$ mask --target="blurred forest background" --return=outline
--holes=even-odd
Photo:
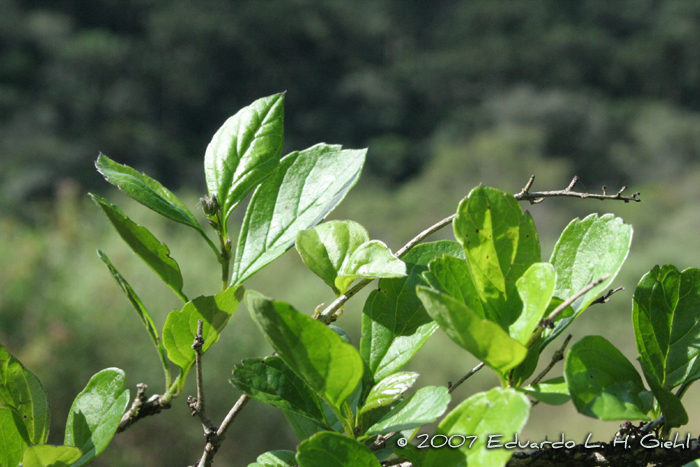
[[[149,383],[149,393],[162,392],[162,377],[155,352],[128,303],[94,251],[102,248],[140,295],[159,326],[178,301],[127,248],[86,196],[87,191],[100,192],[167,243],[183,271],[187,295],[211,294],[218,289],[219,265],[201,240],[185,228],[166,222],[113,190],[93,168],[98,151],[147,173],[178,193],[192,209],[205,191],[202,163],[207,142],[226,118],[259,97],[286,90],[285,153],[323,142],[370,148],[362,180],[331,217],[356,219],[395,250],[421,230],[453,212],[472,187],[482,183],[515,193],[536,173],[535,189],[563,189],[574,175],[582,177],[579,189],[598,192],[604,184],[610,193],[625,185],[641,193],[642,203],[554,200],[532,207],[547,259],[560,232],[573,217],[613,211],[636,228],[631,254],[616,283],[627,287],[608,304],[590,309],[572,329],[574,342],[588,333],[605,335],[631,359],[636,357],[630,315],[634,284],[655,264],[675,263],[679,268],[700,266],[700,3],[696,0],[429,0],[199,0],[0,0],[0,341],[44,382],[52,408],[52,442],[61,443],[68,406],[93,373],[110,366],[125,368],[133,397],[136,382]],[[94,465],[190,465],[200,456],[204,442],[198,421],[191,419],[182,396],[170,411],[142,421],[118,437]],[[209,411],[219,423],[239,394],[227,382],[234,363],[270,352],[242,304],[220,341],[204,359]],[[267,449],[295,448],[295,438],[278,412],[252,401],[232,428],[215,464],[221,466],[246,466]],[[333,297],[291,251],[245,284],[308,311]],[[554,408],[536,406],[525,434],[534,441],[565,436],[580,443],[591,430],[598,441],[612,438],[619,424],[597,422],[575,414],[571,405]],[[409,368],[424,373],[418,384],[442,384],[455,380],[477,363],[438,331]],[[347,328],[357,343],[363,296],[351,301],[339,325]],[[457,402],[498,382],[485,370],[452,396]],[[685,397],[692,420],[700,399],[698,387]],[[694,437],[700,434],[700,419],[688,427]],[[447,228],[434,239],[452,236]]]

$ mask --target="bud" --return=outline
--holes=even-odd
[[[215,195],[211,199],[206,194],[204,197],[200,198],[200,202],[202,206],[204,213],[208,216],[215,216],[219,210],[219,206]]]

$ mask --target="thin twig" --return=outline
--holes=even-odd
[[[172,406],[169,400],[166,402],[163,396],[156,394],[147,399],[146,395],[147,385],[143,383],[136,384],[137,390],[136,396],[131,407],[123,416],[117,429],[117,433],[121,433],[139,420],[148,416],[155,415],[165,409],[168,409]]]
[[[603,194],[597,194],[573,191],[573,189],[580,179],[576,175],[567,187],[562,190],[537,192],[530,192],[535,177],[533,174],[526,185],[519,193],[514,195],[515,198],[522,201],[528,201],[532,204],[538,204],[548,197],[576,197],[584,199],[589,198],[603,200],[621,200],[627,203],[631,201],[637,202],[641,201],[639,192],[635,193],[630,196],[623,196],[622,194],[627,187],[623,186],[618,192],[613,195],[608,195],[606,187],[603,187]]]
[[[192,416],[198,416],[204,428],[205,435],[216,431],[216,428],[206,412],[202,373],[202,347],[204,343],[203,332],[203,320],[198,320],[197,332],[192,347],[195,351],[195,365],[196,375],[197,397],[189,396],[187,400],[188,405],[191,411]]]
[[[386,446],[386,442],[397,434],[397,432],[391,432],[386,434],[378,436],[370,447],[370,451],[374,452],[375,451],[382,449]]]
[[[485,366],[485,362],[481,362],[462,377],[454,384],[448,384],[448,394],[450,394],[459,386],[474,374],[480,370]]]
[[[207,436],[207,443],[205,446],[203,454],[196,467],[209,467],[212,465],[213,459],[225,437],[227,431],[229,427],[246,404],[251,399],[246,395],[242,395],[233,406],[218,429]]]
[[[592,289],[606,280],[610,277],[610,274],[605,274],[604,276],[590,283],[561,304],[552,311],[549,316],[541,320],[537,327],[534,331],[526,345],[529,349],[539,337],[544,329],[553,327],[553,322],[566,308],[572,304],[579,298],[584,295]]]
[[[566,348],[572,337],[570,333],[564,341],[562,346],[554,353],[550,362],[544,370],[536,377],[533,380],[530,384],[534,386],[536,384],[540,382],[546,375],[559,361],[563,360],[565,348]]]
[[[606,293],[595,299],[589,306],[592,306],[598,304],[603,304],[609,302],[612,295],[620,291],[624,290],[624,286],[621,286],[614,289],[611,289]]]

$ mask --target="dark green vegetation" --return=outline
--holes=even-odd
[[[575,181],[559,192],[530,192],[533,179],[516,195],[480,185],[461,200],[455,213],[420,233],[394,254],[383,241],[371,240],[368,231],[355,221],[323,221],[358,181],[367,150],[347,150],[338,145],[318,144],[282,157],[284,94],[274,94],[246,106],[224,123],[208,145],[203,164],[209,194],[199,200],[207,222],[220,242],[216,246],[184,203],[155,179],[100,154],[96,169],[130,198],[163,217],[194,230],[220,265],[218,293],[187,299],[182,271],[166,245],[104,198],[90,195],[126,244],[184,304],[170,311],[160,331],[138,294],[103,251],[96,252],[136,312],[158,354],[165,381],[159,394],[149,394],[142,383],[131,407],[123,370],[111,367],[95,374],[75,399],[67,416],[64,443],[49,444],[50,410],[47,395],[36,376],[0,345],[0,464],[4,467],[65,467],[86,465],[107,448],[115,434],[172,406],[183,394],[188,374],[196,370],[196,397],[187,397],[187,406],[203,425],[206,441],[198,467],[209,467],[237,417],[251,398],[282,410],[299,443],[293,450],[277,449],[260,455],[249,467],[387,466],[423,467],[506,466],[514,451],[492,448],[493,435],[509,441],[522,432],[536,402],[558,406],[571,401],[580,414],[599,420],[648,422],[631,430],[637,438],[666,438],[672,430],[688,424],[690,418],[681,398],[700,376],[698,308],[700,304],[700,268],[678,269],[674,266],[655,267],[641,279],[634,294],[633,329],[646,386],[634,365],[605,336],[587,335],[567,352],[562,375],[542,381],[564,354],[570,335],[550,364],[535,376],[541,354],[591,305],[606,303],[615,291],[605,292],[618,274],[630,251],[633,228],[611,213],[572,220],[555,243],[549,262],[542,262],[540,239],[531,213],[522,210],[519,201],[543,202],[547,197],[590,195],[573,191]],[[232,385],[242,393],[221,423],[213,423],[214,411],[206,404],[203,368],[210,365],[209,352],[242,302],[274,352],[273,356],[248,358],[233,366]],[[311,315],[242,285],[295,245],[305,265],[332,290],[336,298],[329,306],[319,305]],[[423,385],[409,395],[420,373],[402,370],[438,329],[482,363],[456,384]],[[343,316],[345,304],[362,288],[378,278],[378,287],[365,299],[358,350],[347,332],[331,323]],[[490,390],[455,399],[452,394],[470,375],[489,366],[500,384]],[[252,191],[234,248],[228,231],[231,214]],[[455,239],[418,243],[447,225],[452,225]],[[638,195],[592,195],[611,202],[639,202]],[[419,445],[407,443],[433,422],[439,425]],[[601,453],[612,464],[631,456],[621,450]],[[688,463],[698,456],[689,446],[673,454]],[[545,456],[534,456],[532,465],[547,465]],[[645,446],[635,446],[643,460]]]

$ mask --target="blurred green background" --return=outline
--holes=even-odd
[[[613,211],[635,227],[632,251],[616,283],[627,287],[608,304],[590,309],[572,329],[575,341],[589,333],[605,335],[632,360],[636,355],[630,317],[632,292],[639,278],[656,264],[674,263],[680,268],[700,266],[700,47],[700,3],[695,0],[467,1],[445,0],[199,0],[0,0],[0,341],[41,379],[49,395],[52,415],[51,442],[61,443],[68,406],[93,373],[112,365],[126,370],[131,391],[138,382],[149,383],[149,393],[162,392],[162,376],[155,351],[124,296],[94,252],[102,248],[141,296],[159,327],[178,300],[123,243],[85,194],[99,192],[167,243],[183,271],[187,296],[215,293],[219,285],[219,265],[200,237],[183,227],[169,223],[109,188],[92,166],[99,151],[145,172],[177,192],[193,210],[205,190],[202,162],[207,142],[227,117],[259,97],[286,90],[285,152],[323,142],[370,148],[362,180],[330,218],[356,220],[395,250],[421,230],[453,212],[461,198],[480,183],[517,193],[532,173],[537,175],[534,189],[563,189],[574,174],[582,177],[579,189],[598,192],[604,184],[611,193],[624,185],[642,193],[642,204],[553,199],[530,208],[538,225],[546,260],[559,233],[573,217]],[[139,423],[117,438],[94,465],[190,465],[200,456],[204,441],[199,423],[190,417],[183,396],[166,412]],[[210,413],[219,423],[239,394],[227,382],[235,362],[271,352],[242,305],[219,343],[206,355],[204,372]],[[294,436],[278,412],[253,400],[237,420],[215,461],[218,466],[246,466],[265,450],[295,447]],[[293,249],[245,284],[307,312],[334,297],[304,266]],[[596,440],[608,440],[617,430],[617,423],[601,423],[576,414],[572,406],[550,408],[538,405],[523,436],[536,441],[561,435],[581,443],[591,430]],[[419,384],[444,384],[457,379],[477,362],[438,331],[408,368],[422,373]],[[364,293],[351,301],[339,323],[357,341]],[[454,393],[455,402],[498,382],[486,369]],[[693,387],[685,397],[693,436],[700,434],[700,419],[692,420],[700,399],[700,391]],[[433,238],[451,238],[449,227]]]

